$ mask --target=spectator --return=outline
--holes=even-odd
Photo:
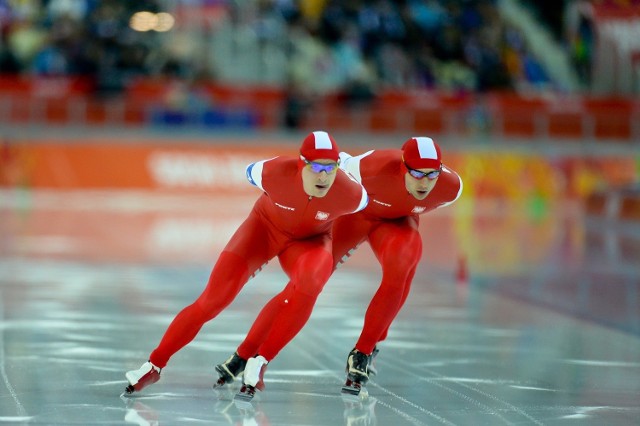
[[[290,89],[290,124],[300,120],[298,113],[317,96],[329,93],[345,93],[344,99],[371,99],[379,86],[401,89],[450,87],[481,91],[515,87],[512,79],[547,84],[549,77],[524,45],[515,53],[504,47],[509,37],[493,0],[450,1],[446,0],[309,0],[302,2],[287,0],[251,0],[243,2],[220,2],[226,13],[208,23],[206,28],[194,28],[179,21],[174,31],[166,36],[153,32],[136,32],[129,28],[129,20],[135,11],[161,11],[158,1],[129,2],[122,0],[51,0],[43,3],[1,3],[0,18],[4,34],[2,72],[23,72],[30,70],[43,75],[83,75],[95,79],[102,90],[119,92],[133,77],[165,75],[188,81],[204,76],[222,83],[268,84]],[[572,26],[573,50],[576,64],[584,81],[588,82],[592,33],[588,17],[583,14]],[[185,4],[169,5],[180,9]]]

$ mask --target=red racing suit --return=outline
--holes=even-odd
[[[461,179],[454,171],[443,165],[443,170],[430,194],[423,200],[418,200],[407,192],[404,182],[406,171],[402,162],[402,151],[397,149],[371,151],[354,157],[341,153],[341,167],[363,184],[369,195],[369,203],[365,209],[357,213],[340,217],[333,223],[333,268],[348,258],[349,254],[363,242],[368,241],[382,267],[382,281],[366,312],[363,330],[355,348],[366,354],[371,354],[376,344],[386,338],[388,328],[402,307],[408,295],[413,277],[422,253],[422,242],[419,232],[419,215],[450,204],[459,198],[463,187]],[[273,316],[277,313],[278,305],[270,302],[263,309],[237,351],[241,357],[247,358],[255,354]]]
[[[221,253],[210,275],[206,288],[194,302],[179,312],[167,329],[158,346],[150,355],[150,361],[160,368],[164,367],[172,355],[193,340],[203,325],[215,317],[234,300],[246,282],[270,260],[277,256],[282,267],[291,281],[284,290],[268,303],[277,303],[273,317],[257,351],[250,355],[260,354],[270,361],[295,336],[308,320],[317,297],[332,273],[331,232],[333,221],[343,215],[359,211],[366,206],[368,198],[363,186],[342,170],[338,170],[333,185],[325,197],[317,198],[307,195],[303,188],[301,173],[302,163],[296,158],[277,157],[272,159],[256,162],[247,167],[247,180],[265,192],[258,198],[246,220],[241,224]]]
[[[355,347],[362,353],[371,354],[376,344],[385,339],[390,325],[397,315],[407,298],[415,271],[422,254],[422,240],[418,229],[420,215],[452,203],[460,197],[463,186],[461,179],[454,171],[443,165],[441,173],[434,187],[425,199],[419,200],[406,191],[405,180],[406,169],[402,162],[402,151],[395,149],[370,151],[355,157],[342,156],[342,167],[364,184],[369,196],[369,205],[359,213],[340,218],[334,224],[333,254],[335,266],[347,259],[349,255],[361,242],[368,241],[382,268],[382,280],[366,311],[363,329]]]

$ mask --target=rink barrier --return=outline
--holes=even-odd
[[[630,222],[640,224],[640,186],[635,185],[595,192],[587,197],[585,201],[586,211],[589,216],[611,222]]]
[[[607,140],[640,142],[640,100],[636,97],[602,97],[567,94],[533,94],[525,96],[512,93],[453,93],[424,90],[395,91],[386,89],[367,102],[350,99],[341,93],[331,93],[311,99],[298,99],[299,103],[308,105],[301,110],[298,126],[303,129],[327,128],[334,131],[426,133],[441,135],[479,135],[501,137]],[[127,126],[131,127],[162,126],[176,127],[193,126],[204,128],[278,129],[284,125],[287,103],[293,98],[285,89],[270,86],[250,85],[239,86],[208,84],[191,85],[175,80],[142,79],[131,82],[121,94],[102,97],[97,94],[91,82],[81,78],[23,78],[0,77],[0,124],[23,125],[44,125]]]
[[[100,140],[85,144],[79,143],[66,143],[29,140],[4,145],[1,160],[0,186],[17,186],[33,188],[68,189],[129,189],[195,191],[228,191],[249,190],[245,175],[245,167],[250,163],[279,155],[292,153],[291,147],[274,144],[267,147],[234,145],[232,141],[218,141],[215,145],[200,143],[171,145],[157,141],[139,141],[123,144],[121,140]]]
[[[159,190],[189,192],[236,192],[249,193],[255,189],[246,182],[245,169],[249,163],[281,155],[295,155],[296,151],[289,141],[274,140],[257,145],[253,139],[217,139],[213,141],[172,142],[155,140],[94,139],[85,143],[78,141],[63,142],[40,139],[13,141],[5,140],[0,150],[0,187],[16,187],[58,189],[116,189]],[[540,207],[561,199],[588,200],[590,208],[610,217],[618,216],[638,221],[637,191],[629,193],[636,195],[625,198],[627,193],[619,190],[619,200],[606,192],[607,201],[603,201],[599,192],[600,188],[623,188],[640,181],[639,159],[631,155],[585,157],[584,155],[545,156],[510,152],[447,152],[446,164],[459,173],[464,182],[464,196],[469,199],[508,199]],[[351,154],[358,154],[366,150],[351,150]]]

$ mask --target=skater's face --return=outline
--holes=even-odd
[[[303,190],[310,196],[320,198],[326,196],[334,182],[337,174],[338,164],[336,161],[329,159],[319,159],[312,161],[304,160],[304,166],[302,169]]]
[[[405,185],[408,192],[415,198],[419,200],[425,199],[434,187],[437,181],[442,169],[432,169],[428,168],[420,169],[412,169],[407,167],[407,173],[405,173]]]

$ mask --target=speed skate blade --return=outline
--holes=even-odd
[[[254,398],[256,390],[252,386],[243,385],[239,392],[235,395],[234,399],[234,403],[241,404],[246,404],[251,405],[251,402]]]
[[[134,386],[129,384],[125,389],[123,393],[120,396],[121,398],[126,397],[131,397],[135,391],[135,390]]]
[[[341,392],[342,394],[347,395],[351,395],[358,396],[360,393],[362,389],[361,387],[351,386],[346,385],[342,387]]]
[[[213,389],[222,388],[226,386],[227,384],[228,383],[221,378],[212,385]]]
[[[360,386],[348,385],[344,385],[341,390],[341,395],[342,399],[346,402],[360,402],[368,397],[368,392],[366,388]]]

